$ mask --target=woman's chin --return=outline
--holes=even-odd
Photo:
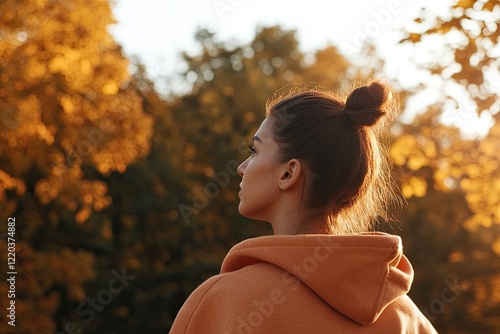
[[[251,216],[251,212],[248,211],[245,207],[241,200],[238,206],[238,210],[241,215],[248,218],[252,218]]]
[[[240,202],[238,206],[238,210],[241,215],[244,216],[245,216],[244,211],[245,213],[244,208],[242,204],[241,199]]]

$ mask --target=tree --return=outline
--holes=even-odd
[[[490,177],[491,173],[486,166],[481,166],[480,161],[491,164],[488,160],[482,158],[481,147],[486,140],[465,140],[461,137],[459,129],[441,124],[439,120],[439,106],[436,105],[413,121],[411,125],[402,125],[391,146],[391,155],[397,167],[397,180],[408,203],[407,208],[402,212],[401,223],[385,230],[399,234],[404,238],[405,253],[410,259],[415,270],[416,276],[410,295],[441,333],[472,332],[478,331],[491,332],[498,326],[497,312],[500,302],[494,295],[500,272],[500,263],[494,243],[494,237],[500,230],[498,225],[490,226],[476,220],[482,215],[472,203],[470,197],[487,201],[495,196],[495,190],[490,187],[490,197],[478,192],[480,188],[476,189],[462,186],[478,182],[482,175]],[[452,290],[443,296],[442,292],[452,286]]]
[[[463,86],[472,99],[477,107],[477,112],[489,111],[493,114],[499,111],[498,100],[498,94],[500,87],[499,59],[496,55],[496,50],[500,41],[500,32],[497,26],[500,18],[498,12],[500,4],[494,0],[457,0],[450,10],[450,14],[445,17],[439,17],[424,8],[419,17],[415,19],[416,27],[407,32],[407,37],[403,38],[401,42],[409,42],[418,45],[428,43],[436,43],[436,39],[440,41],[443,48],[442,52],[444,56],[434,62],[423,65],[433,73],[442,77],[448,82],[452,82]]]
[[[16,217],[17,265],[19,273],[17,299],[19,321],[15,329],[29,333],[56,332],[57,324],[53,319],[54,314],[72,302],[81,302],[85,297],[84,284],[96,278],[95,255],[84,248],[75,246],[87,237],[97,243],[109,236],[109,222],[103,219],[95,219],[83,229],[83,237],[77,225],[86,222],[92,214],[101,211],[112,203],[107,184],[102,179],[113,171],[124,172],[129,164],[148,152],[151,134],[152,118],[143,113],[141,96],[129,86],[128,61],[106,30],[106,26],[113,22],[107,2],[77,0],[72,2],[52,1],[5,0],[0,3],[0,175],[0,219],[7,222],[7,217]],[[1,295],[6,295],[7,284],[4,280],[0,285]],[[2,331],[11,329],[3,321],[0,325]],[[6,307],[7,299],[1,298],[0,306]],[[2,255],[7,249],[2,247]]]
[[[461,85],[472,100],[464,104],[463,96],[457,103],[458,109],[452,117],[466,123],[467,113],[476,110],[479,114],[488,113],[492,116],[494,123],[485,138],[467,143],[465,147],[457,147],[454,152],[448,153],[453,157],[439,171],[436,178],[449,183],[465,192],[467,201],[474,214],[464,222],[466,228],[474,232],[480,227],[496,229],[500,222],[500,197],[499,168],[500,160],[496,153],[500,147],[500,100],[498,94],[500,87],[499,59],[494,55],[500,44],[500,32],[497,28],[499,4],[494,1],[458,1],[451,7],[451,15],[445,18],[430,15],[424,10],[421,16],[414,21],[419,25],[401,42],[412,42],[418,47],[430,37],[439,37],[445,41],[445,50],[454,57],[446,63],[435,63],[427,64],[427,69],[447,82]],[[500,255],[500,238],[491,241],[491,248]]]
[[[500,5],[495,1],[456,1],[447,17],[439,17],[425,10],[415,21],[416,25],[401,42],[419,47],[442,41],[444,57],[422,66],[444,81],[443,102],[430,107],[426,115],[414,121],[418,127],[418,134],[409,135],[413,130],[407,126],[400,137],[395,140],[392,151],[395,162],[404,169],[402,181],[403,192],[409,198],[409,205],[413,205],[413,218],[407,217],[421,231],[427,230],[426,236],[417,240],[426,240],[425,244],[439,242],[439,246],[427,252],[420,241],[418,252],[410,251],[410,256],[421,258],[422,271],[442,282],[446,275],[457,277],[462,294],[435,319],[439,332],[498,332],[500,300],[496,294],[500,280],[500,236],[500,182],[498,150],[500,146],[499,97],[499,60],[494,54],[500,43],[500,32],[497,27]],[[473,140],[464,140],[457,130],[449,129],[438,122],[438,117],[463,126],[472,112],[492,115],[494,123],[486,137]],[[432,281],[426,278],[417,283],[416,295],[421,291],[428,291]],[[443,111],[450,102],[456,106],[456,112],[445,115]],[[435,191],[441,192],[440,198],[449,200],[440,205]],[[433,205],[425,211],[427,201],[432,201]],[[435,286],[433,295],[439,295],[439,287]],[[428,265],[429,258],[438,263]],[[445,209],[453,204],[452,211]]]

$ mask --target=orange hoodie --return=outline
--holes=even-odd
[[[406,294],[409,290],[413,279],[413,270],[408,260],[402,253],[401,239],[397,236],[381,233],[363,233],[343,235],[318,235],[266,236],[246,240],[233,247],[224,260],[220,274],[211,278],[198,287],[191,295],[178,313],[170,333],[175,334],[187,333],[214,334],[301,333],[436,333],[435,329]]]

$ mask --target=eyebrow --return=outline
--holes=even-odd
[[[263,143],[261,139],[257,136],[254,136],[252,140],[252,141],[256,141],[256,140],[262,143]]]

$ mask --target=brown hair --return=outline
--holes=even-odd
[[[329,233],[363,232],[370,229],[377,220],[389,218],[387,208],[390,200],[396,198],[387,160],[387,153],[380,141],[382,119],[389,111],[391,92],[387,85],[375,81],[368,85],[355,88],[344,101],[332,93],[310,89],[298,93],[294,92],[269,101],[266,106],[266,115],[275,119],[272,126],[274,139],[279,145],[278,160],[283,162],[296,158],[304,165],[305,181],[303,200],[307,208],[318,209],[327,215]]]

